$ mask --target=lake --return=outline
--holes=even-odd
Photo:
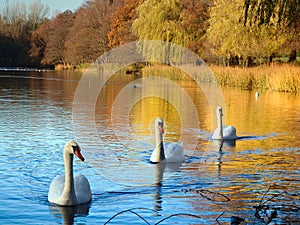
[[[124,74],[116,74],[107,82],[103,84],[100,93],[92,97],[93,82],[86,83],[86,92],[78,92],[77,88],[83,75],[73,71],[30,71],[0,70],[0,77],[0,171],[0,216],[1,224],[200,224],[234,224],[240,217],[248,224],[299,224],[300,218],[300,167],[300,95],[259,90],[260,96],[256,99],[254,91],[223,87],[222,92],[224,99],[224,122],[228,125],[234,125],[241,139],[231,142],[212,141],[210,137],[216,125],[215,113],[202,90],[194,81],[181,81],[171,82],[161,79],[142,79],[138,75]],[[64,167],[62,154],[64,145],[70,139],[76,139],[82,148],[82,153],[86,159],[84,163],[75,158],[74,165],[74,172],[84,174],[90,181],[92,192],[92,200],[91,204],[74,207],[60,207],[49,203],[47,197],[49,186],[54,177],[64,172]],[[168,142],[183,142],[187,161],[183,163],[152,164],[148,162],[155,144],[153,122],[157,116],[163,117],[165,122],[164,140]],[[93,97],[93,105],[83,100]]]

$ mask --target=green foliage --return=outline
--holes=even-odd
[[[245,0],[244,22],[252,25],[259,24],[257,25],[267,24],[271,24],[275,22],[278,26],[283,27],[298,27],[299,25],[300,4],[299,0],[279,1],[281,0]]]
[[[132,27],[134,32],[139,36],[139,40],[158,40],[170,42],[173,42],[177,44],[182,44],[183,40],[183,32],[177,29],[177,21],[179,20],[180,16],[179,0],[145,0],[138,8],[138,12],[139,16],[134,22]]]
[[[275,26],[265,24],[260,26],[246,27],[243,22],[243,12],[244,0],[216,0],[215,5],[211,8],[210,23],[210,27],[208,30],[208,39],[213,45],[212,53],[224,60],[236,56],[240,62],[237,64],[247,65],[247,61],[249,57],[260,59],[271,56],[273,52],[277,52],[286,40],[286,36]]]
[[[202,47],[206,30],[208,26],[208,15],[209,17],[208,8],[208,1],[201,1],[173,0],[144,0],[137,9],[138,13],[138,17],[134,22],[132,26],[133,32],[137,35],[139,40],[159,40],[174,43],[185,47],[189,47],[196,52],[199,52]],[[164,44],[158,48],[160,49],[155,49],[151,48],[142,50],[148,54],[146,55],[153,54],[152,58],[157,60],[161,58],[159,61],[169,63],[165,55],[161,55],[161,49],[167,53],[170,52],[174,55],[178,55],[177,61],[180,61],[180,52],[173,52],[177,49],[171,49],[169,44]]]

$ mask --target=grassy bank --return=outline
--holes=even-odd
[[[229,67],[218,66],[214,65],[210,66],[210,68],[221,85],[226,86],[239,87],[245,89],[266,89],[274,91],[287,92],[294,92],[292,93],[300,92],[300,66],[296,66],[288,64],[277,64],[269,66],[265,65],[251,68]],[[153,66],[148,66],[143,68],[142,71],[143,76],[160,76],[164,77],[168,79],[177,80],[189,80],[192,78],[178,69],[177,68],[164,65],[157,65]]]
[[[287,64],[283,64],[275,65],[277,64],[269,66],[266,65],[257,67],[249,68],[230,67],[214,66],[214,65],[210,67],[220,84],[229,86],[240,87],[246,89],[266,89],[274,91],[289,92],[300,92],[300,67],[292,65]]]

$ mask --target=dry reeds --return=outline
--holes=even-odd
[[[234,67],[228,67],[212,65],[210,68],[214,74],[220,85],[226,86],[237,87],[250,90],[255,89],[266,89],[274,91],[287,92],[291,92],[295,93],[300,91],[300,67],[295,65],[287,64],[275,64],[273,65],[266,65],[255,67],[248,68]],[[164,77],[168,79],[175,80],[191,80],[192,78],[188,75],[181,71],[177,68],[165,65],[156,65],[152,66],[147,66],[142,69],[142,76],[159,76]]]
[[[300,67],[292,65],[286,64],[275,65],[277,64],[269,66],[267,65],[257,67],[249,68],[232,67],[228,67],[216,66],[214,65],[210,67],[220,84],[230,86],[239,87],[247,89],[268,89],[273,91],[290,92],[300,92]]]

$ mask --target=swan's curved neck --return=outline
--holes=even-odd
[[[219,137],[219,139],[223,139],[223,127],[222,120],[222,116],[218,111],[217,115],[217,119],[218,125],[217,130],[217,134]]]
[[[78,201],[77,200],[75,193],[74,185],[73,170],[73,154],[71,154],[67,151],[65,149],[64,153],[64,157],[65,173],[65,180],[64,189],[61,197],[66,201],[70,203],[70,204],[74,204]]]
[[[163,134],[160,132],[159,128],[156,128],[156,133],[155,131],[156,137],[156,146],[154,151],[156,151],[156,155],[157,159],[156,160],[157,162],[161,162],[161,161],[165,160],[164,148],[163,143]]]

